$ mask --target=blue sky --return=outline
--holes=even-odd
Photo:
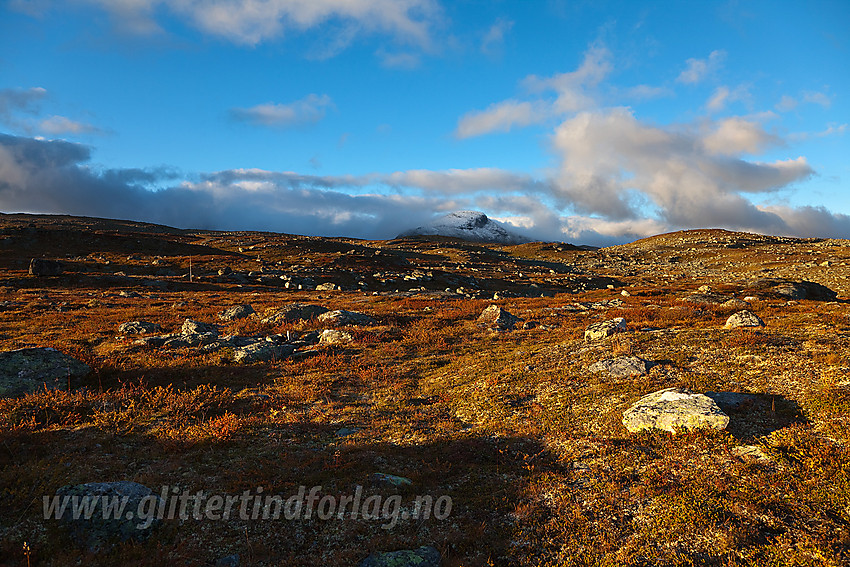
[[[777,234],[850,237],[848,70],[850,66],[850,2],[725,1],[715,2],[403,0],[13,0],[0,4],[0,210],[78,214],[137,219],[185,227],[270,230],[295,233],[389,238],[438,214],[460,209],[479,209],[539,239],[605,244],[683,228],[717,227]]]

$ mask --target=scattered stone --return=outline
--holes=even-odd
[[[154,528],[160,524],[161,520],[155,518],[155,512],[162,500],[148,488],[135,482],[122,481],[118,482],[91,483],[63,486],[57,492],[57,496],[84,499],[94,503],[94,511],[89,518],[81,517],[74,519],[69,505],[61,519],[75,545],[94,553],[111,547],[114,543],[130,541],[143,541],[149,538]],[[117,519],[103,512],[103,501],[127,499],[125,509],[133,511],[150,511],[150,518],[123,516]]]
[[[757,327],[766,326],[762,319],[753,313],[747,310],[743,310],[730,316],[726,321],[725,328],[752,327]]]
[[[635,432],[653,428],[675,433],[679,429],[689,430],[703,428],[725,429],[729,422],[729,418],[710,397],[681,388],[669,388],[646,395],[624,412],[622,422],[629,432]]]
[[[340,286],[336,284],[331,282],[326,282],[328,283],[323,283],[316,286],[316,291],[328,291],[341,290]]]
[[[350,427],[344,427],[339,429],[334,433],[338,437],[346,437],[355,434],[360,430],[358,428]]]
[[[699,292],[703,293],[707,293],[711,291],[711,287],[708,285],[703,285],[698,288],[698,289]]]
[[[408,478],[384,473],[375,473],[370,476],[369,480],[373,484],[390,488],[400,488],[412,485],[412,481]]]
[[[585,341],[589,342],[605,338],[611,336],[616,333],[624,331],[627,329],[626,320],[621,317],[592,324],[586,328],[584,337]]]
[[[441,556],[438,550],[431,546],[423,546],[416,550],[403,550],[392,552],[375,552],[369,555],[367,558],[360,562],[359,567],[440,567],[441,561]]]
[[[142,297],[140,294],[134,291],[122,291],[117,294],[121,297],[128,298],[138,298]]]
[[[362,313],[343,310],[327,311],[318,316],[319,321],[336,326],[341,326],[354,325],[358,326],[367,325],[372,325],[377,322],[371,317]]]
[[[220,269],[217,272],[219,276],[224,276],[228,275],[232,273],[232,269],[228,266],[225,267]]]
[[[741,309],[749,307],[750,303],[747,301],[736,298],[732,298],[722,303],[722,307],[733,308],[737,308]]]
[[[161,325],[144,321],[131,321],[120,324],[118,328],[119,333],[126,335],[135,334],[145,334],[157,332],[161,332]]]
[[[275,311],[271,315],[264,318],[262,322],[274,325],[278,325],[287,322],[312,319],[324,313],[328,312],[328,308],[318,305],[298,303],[293,303]]]
[[[616,358],[599,361],[593,364],[589,368],[589,372],[599,373],[603,372],[614,378],[620,378],[642,376],[647,374],[648,369],[646,361],[638,357],[632,356],[622,356]]]
[[[496,305],[491,305],[482,311],[478,319],[478,323],[504,330],[513,329],[514,325],[522,319],[513,315],[507,311]]]
[[[332,329],[326,329],[328,330],[323,330],[319,336],[319,344],[344,344],[353,341],[353,337],[350,333],[343,331]]]
[[[241,304],[226,309],[218,314],[218,319],[225,321],[232,321],[249,317],[255,313],[255,312],[252,306],[247,304]]]
[[[0,397],[15,397],[25,395],[44,388],[51,389],[64,389],[69,387],[69,380],[74,380],[87,374],[92,370],[89,366],[63,353],[51,348],[24,348],[0,353]]]
[[[244,363],[265,362],[273,360],[280,360],[289,356],[296,348],[291,345],[277,345],[264,340],[240,348],[234,351],[233,357],[235,362],[240,363]]]
[[[62,274],[63,270],[63,266],[60,261],[37,258],[33,258],[30,263],[28,273],[34,276],[57,276]]]

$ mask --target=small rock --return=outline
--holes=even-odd
[[[322,322],[337,326],[355,325],[359,326],[364,325],[372,325],[377,322],[371,317],[362,313],[343,310],[337,310],[333,311],[329,311],[318,316],[318,320]]]
[[[512,329],[517,322],[522,320],[496,305],[491,305],[482,311],[477,321],[482,324],[504,330]]]
[[[34,276],[57,276],[62,274],[63,270],[63,266],[60,261],[37,258],[33,258],[30,263],[28,273]]]
[[[145,334],[157,332],[161,332],[161,325],[145,321],[131,321],[120,324],[118,328],[119,333],[126,335],[133,334]]]
[[[725,429],[729,422],[729,418],[710,397],[681,388],[669,388],[655,392],[643,397],[623,414],[623,424],[631,433],[654,428],[674,433],[679,429],[689,430],[703,428]]]
[[[370,482],[374,484],[392,488],[399,488],[412,485],[412,481],[405,477],[383,473],[375,473],[370,476]]]
[[[256,313],[255,312],[252,306],[247,304],[241,304],[226,309],[218,314],[218,319],[225,321],[231,321],[246,318]]]
[[[423,546],[416,550],[404,550],[384,553],[378,552],[370,554],[367,558],[360,562],[359,567],[440,567],[441,561],[441,556],[438,550],[431,546]]]
[[[201,322],[187,318],[184,322],[181,329],[181,334],[185,335],[202,334],[212,333],[218,336],[218,330],[216,326],[211,324]]]
[[[121,297],[128,298],[138,298],[142,297],[139,293],[132,291],[122,291],[117,294]]]
[[[232,273],[232,269],[228,266],[225,267],[220,269],[217,272],[219,276],[224,276],[228,275]]]
[[[747,310],[743,310],[730,316],[725,323],[725,328],[752,327],[758,327],[765,326],[763,320],[753,313]]]
[[[642,376],[647,374],[647,365],[646,361],[638,357],[632,356],[623,356],[615,358],[599,361],[589,367],[590,371],[596,373],[603,372],[614,378],[618,378]]]
[[[341,290],[340,286],[332,282],[328,282],[317,285],[315,289],[318,291],[326,291]]]
[[[624,331],[627,329],[626,320],[621,317],[609,320],[590,325],[586,328],[584,337],[587,342],[606,338],[618,332]]]
[[[698,288],[698,289],[699,292],[703,293],[707,293],[711,291],[711,287],[708,285],[703,285]]]
[[[728,300],[721,304],[723,307],[732,308],[738,308],[740,309],[750,307],[750,302],[736,298],[733,298]]]
[[[323,330],[319,336],[319,344],[344,344],[353,341],[353,337],[350,333],[343,331],[332,329],[326,329],[328,330]]]

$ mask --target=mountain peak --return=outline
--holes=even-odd
[[[443,236],[478,242],[509,244],[529,243],[529,239],[513,232],[500,223],[489,218],[483,213],[479,211],[457,211],[440,216],[429,223],[401,233],[398,238],[414,236]]]

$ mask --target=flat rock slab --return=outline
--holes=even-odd
[[[78,546],[92,552],[108,549],[117,542],[136,541],[143,541],[149,538],[154,528],[162,522],[153,516],[162,500],[148,488],[138,483],[126,481],[106,482],[63,486],[56,492],[59,498],[76,499],[78,503],[92,502],[93,513],[87,518],[83,515],[74,519],[72,512],[73,500],[69,503],[60,519],[68,531],[72,541]],[[110,503],[114,499],[127,501],[123,513],[117,520],[114,515],[104,514],[103,505],[104,498]]]
[[[286,358],[294,352],[295,347],[291,345],[278,345],[262,340],[234,350],[234,361],[238,363],[244,363],[265,362],[273,360],[280,360]]]
[[[743,310],[732,315],[728,318],[725,324],[725,328],[754,327],[762,327],[766,325],[763,320],[755,314],[747,310]]]
[[[624,331],[627,329],[626,320],[621,317],[593,324],[587,327],[584,335],[585,341],[589,342],[606,338],[618,332]]]
[[[507,311],[496,305],[492,305],[483,310],[478,319],[478,323],[505,330],[512,329],[521,319],[515,316]]]
[[[336,326],[340,326],[353,325],[357,326],[372,325],[376,323],[374,319],[366,314],[344,310],[327,311],[319,315],[317,319],[322,322]]]
[[[725,429],[730,419],[710,397],[681,388],[669,388],[655,392],[643,397],[623,414],[623,425],[631,432],[637,432],[646,429],[658,429],[674,433],[681,429],[689,430],[706,428]]]
[[[635,356],[623,356],[615,358],[599,361],[593,364],[589,367],[589,371],[595,373],[605,373],[612,377],[617,378],[633,377],[646,375],[648,370],[647,361]]]
[[[405,550],[381,553],[377,552],[371,554],[365,559],[359,563],[359,567],[439,567],[441,563],[441,556],[438,550],[431,546],[424,546],[414,550]]]
[[[89,366],[61,352],[51,348],[27,348],[0,353],[0,397],[15,397],[25,395],[46,387],[48,389],[67,389],[69,379],[76,379],[87,374],[92,370]]]

